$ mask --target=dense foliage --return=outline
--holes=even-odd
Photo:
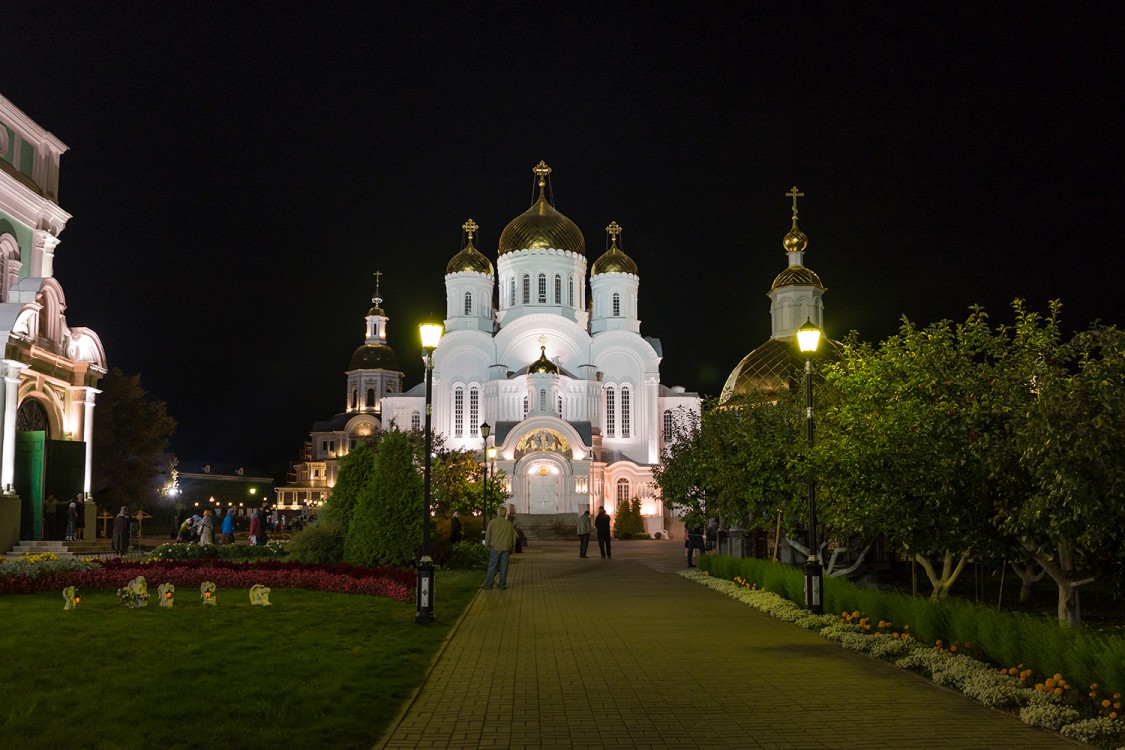
[[[616,510],[613,526],[613,537],[619,539],[648,538],[644,525],[644,521],[641,514],[641,501],[635,497],[628,501],[622,502]]]
[[[358,493],[356,507],[346,532],[344,561],[361,565],[407,565],[411,563],[422,540],[423,481],[415,466],[413,443],[409,434],[398,430],[392,430],[384,433],[376,451],[374,465],[368,480]]]
[[[167,413],[165,402],[152,397],[141,385],[140,375],[127,376],[119,368],[112,368],[99,382],[100,393],[95,404],[92,490],[99,506],[114,509],[124,506],[135,508],[143,506],[151,507],[156,497],[156,482],[169,441],[176,427],[176,421]]]
[[[323,521],[305,526],[302,530],[291,536],[286,549],[290,558],[301,562],[327,564],[343,562],[346,528],[336,521]]]

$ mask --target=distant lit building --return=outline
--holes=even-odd
[[[445,266],[446,332],[434,354],[432,421],[434,433],[444,437],[446,448],[483,452],[482,423],[490,423],[497,452],[496,468],[503,469],[511,498],[526,527],[537,520],[571,526],[577,513],[604,505],[611,515],[621,503],[638,497],[649,533],[667,529],[664,507],[652,471],[660,462],[670,424],[684,411],[699,413],[699,395],[660,383],[661,341],[640,334],[638,265],[620,247],[621,228],[614,222],[607,227],[607,250],[588,267],[584,234],[571,220],[556,210],[549,199],[549,168],[542,161],[534,170],[539,195],[529,209],[512,220],[499,235],[496,266],[473,245],[478,226],[471,220],[464,225],[467,241]],[[383,398],[383,420],[408,430],[421,426],[425,407],[424,385]]]
[[[0,551],[9,549],[18,539],[33,540],[44,539],[44,499],[51,494],[61,501],[90,491],[94,405],[98,381],[106,372],[105,352],[97,335],[90,329],[70,325],[65,292],[54,274],[54,262],[60,235],[71,216],[58,205],[60,158],[68,146],[37,124],[4,97],[0,95],[0,337],[5,345],[0,370],[3,376],[0,421]],[[95,529],[93,504],[87,504],[86,533],[92,538]]]
[[[307,505],[314,509],[327,501],[336,482],[340,460],[360,441],[373,441],[381,428],[381,416],[384,398],[401,391],[404,374],[399,370],[397,356],[386,340],[387,317],[383,309],[378,280],[381,274],[376,274],[377,281],[373,304],[365,318],[366,330],[363,344],[354,351],[346,371],[345,410],[325,421],[314,424],[300,460],[294,464],[286,485],[276,489],[278,509],[297,510]]]
[[[231,464],[180,462],[177,466],[177,501],[188,514],[201,515],[203,510],[210,509],[215,515],[224,515],[229,508],[235,510],[236,515],[243,516],[264,505],[272,505],[272,492],[274,480],[260,471],[239,465]]]

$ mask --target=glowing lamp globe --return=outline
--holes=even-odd
[[[821,330],[809,321],[796,331],[799,350],[804,353],[811,353],[816,351],[818,347],[821,334]]]

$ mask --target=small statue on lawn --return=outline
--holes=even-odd
[[[158,586],[159,606],[170,608],[174,606],[174,598],[175,586],[169,582],[167,583],[163,583]]]
[[[205,581],[200,586],[201,602],[207,606],[216,606],[217,602],[216,587],[215,583],[209,581]]]
[[[62,593],[64,600],[64,610],[72,610],[76,608],[80,600],[77,594],[75,586],[70,586],[63,589]]]
[[[138,608],[147,606],[150,596],[147,590],[147,584],[144,576],[137,576],[124,587],[118,589],[117,594],[127,607],[132,608]]]
[[[271,589],[260,584],[256,584],[250,589],[249,594],[251,605],[258,606],[272,606],[269,600],[269,596]]]

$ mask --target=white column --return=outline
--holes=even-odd
[[[96,395],[102,391],[94,388],[86,388],[83,400],[84,411],[83,416],[83,439],[85,443],[85,460],[83,486],[84,493],[90,493],[92,482],[92,474],[94,411]]]
[[[14,483],[16,436],[16,417],[18,409],[18,390],[20,373],[27,365],[11,360],[3,360],[0,364],[0,373],[4,381],[3,399],[0,403],[0,419],[2,426],[0,433],[0,491],[6,492]]]

